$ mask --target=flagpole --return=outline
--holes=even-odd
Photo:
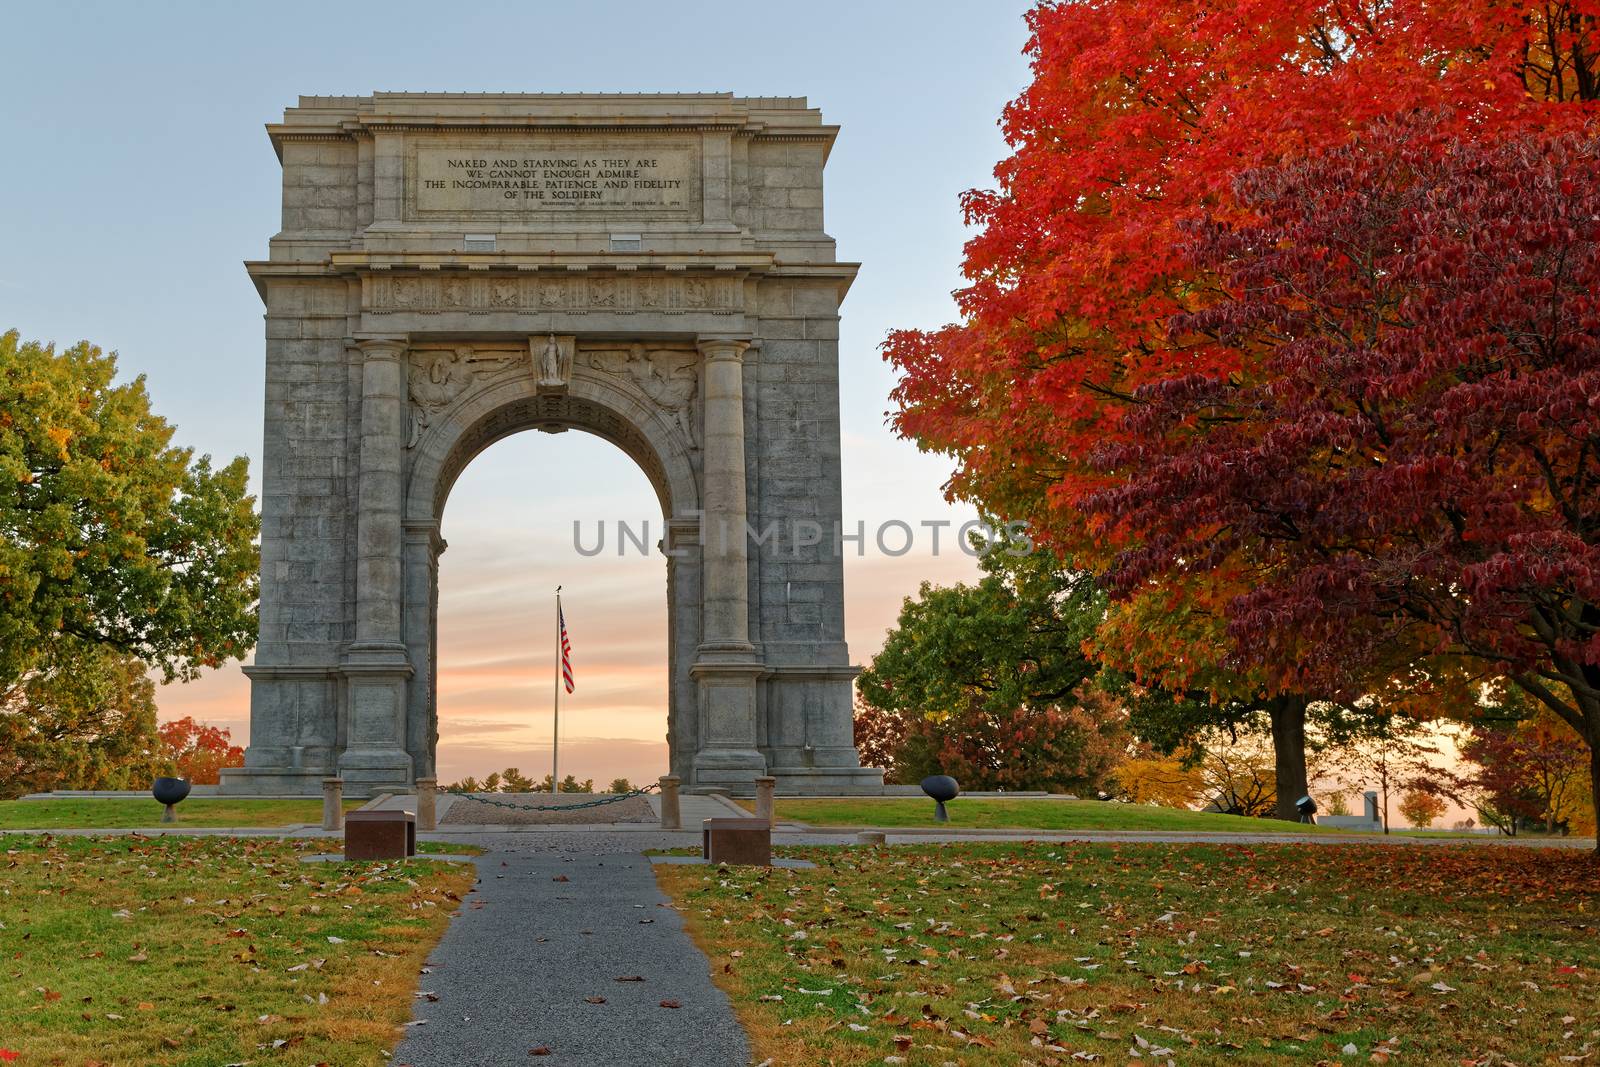
[[[556,605],[557,611],[555,653],[555,669],[552,759],[552,793],[558,793],[560,785],[558,769],[559,723],[559,696],[562,682],[561,669],[561,615],[560,594],[561,586],[558,585],[556,592]]]

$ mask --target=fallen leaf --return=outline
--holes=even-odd
[[[677,1009],[681,1007],[680,1001],[668,999],[660,1001],[660,1008]]]
[[[603,1004],[607,1002],[607,999],[603,996],[593,995],[584,998],[585,1002],[591,1004]]]

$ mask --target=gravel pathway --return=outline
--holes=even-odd
[[[412,1067],[494,1067],[513,1064],[583,1065],[587,1067],[744,1066],[749,1063],[748,1045],[724,994],[710,980],[708,960],[689,939],[676,912],[657,889],[649,861],[637,850],[657,846],[651,834],[591,834],[489,835],[480,833],[460,838],[491,851],[476,859],[480,880],[431,957],[419,988],[437,999],[418,996],[414,1022],[391,1062]]]

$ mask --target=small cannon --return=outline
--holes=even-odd
[[[956,798],[960,793],[959,784],[953,777],[946,775],[932,775],[923,779],[920,785],[925,794],[936,801],[935,821],[940,822],[949,822],[949,817],[945,806],[947,802]]]
[[[157,777],[153,783],[152,796],[166,807],[161,822],[168,823],[176,822],[175,806],[189,795],[191,788],[189,780],[176,777]]]

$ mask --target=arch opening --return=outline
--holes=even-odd
[[[653,546],[662,529],[656,486],[634,457],[609,440],[586,431],[554,434],[508,431],[477,447],[452,479],[440,528],[450,546],[438,562],[435,748],[439,781],[451,783],[514,767],[536,784],[551,771],[556,640],[552,593],[560,584],[573,650],[575,693],[561,692],[560,775],[593,780],[599,791],[621,776],[637,786],[667,772],[669,680],[665,562]],[[618,523],[625,523],[635,536],[618,549]]]

